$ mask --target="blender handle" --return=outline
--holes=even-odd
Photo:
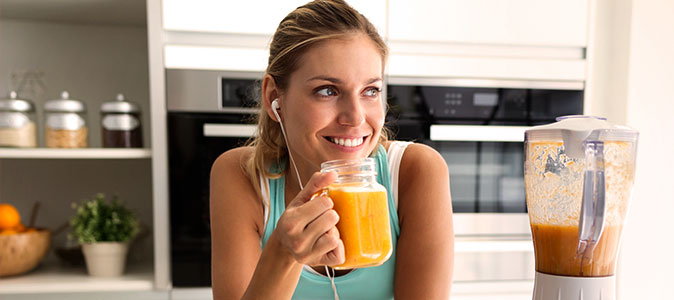
[[[606,210],[605,187],[604,158],[603,154],[604,146],[603,141],[587,141],[583,143],[586,165],[584,173],[582,202],[579,223],[579,242],[577,250],[577,254],[581,254],[585,257],[591,257],[593,250],[601,236],[603,229]]]

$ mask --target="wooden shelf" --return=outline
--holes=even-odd
[[[151,158],[151,149],[128,149],[92,148],[70,149],[33,148],[0,148],[0,159],[142,159]]]
[[[93,277],[88,275],[84,266],[76,268],[70,267],[61,267],[57,265],[41,265],[36,269],[26,274],[10,277],[5,277],[0,280],[0,295],[5,294],[35,294],[46,293],[75,292],[123,291],[150,291],[154,289],[153,273],[153,269],[151,265],[133,265],[129,264],[123,277]]]

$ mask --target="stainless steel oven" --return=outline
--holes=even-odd
[[[252,123],[255,112],[254,107],[258,80],[262,74],[255,73],[168,69],[166,72],[169,172],[170,233],[171,272],[172,286],[178,288],[211,286],[211,251],[209,209],[209,180],[211,165],[220,154],[230,149],[243,145],[254,133],[256,127]]]
[[[387,122],[396,134],[396,139],[411,140],[434,147],[444,157],[449,169],[455,234],[456,240],[455,281],[470,282],[499,281],[524,281],[533,279],[534,271],[533,248],[526,209],[523,169],[524,157],[523,132],[530,126],[553,122],[556,116],[583,114],[583,84],[575,82],[562,82],[471,80],[426,78],[389,78],[387,84],[387,98],[389,106]]]

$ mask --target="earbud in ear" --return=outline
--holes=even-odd
[[[271,104],[272,108],[272,111],[274,115],[275,115],[277,119],[276,121],[281,122],[281,119],[278,113],[279,108],[278,98],[277,98],[273,100]]]

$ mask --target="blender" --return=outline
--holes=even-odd
[[[536,271],[533,300],[581,300],[596,299],[606,300],[615,299],[615,270],[622,229],[628,208],[634,179],[638,132],[630,128],[609,123],[605,118],[586,116],[567,116],[557,118],[555,123],[533,127],[525,132],[525,177],[526,199],[534,246]]]

